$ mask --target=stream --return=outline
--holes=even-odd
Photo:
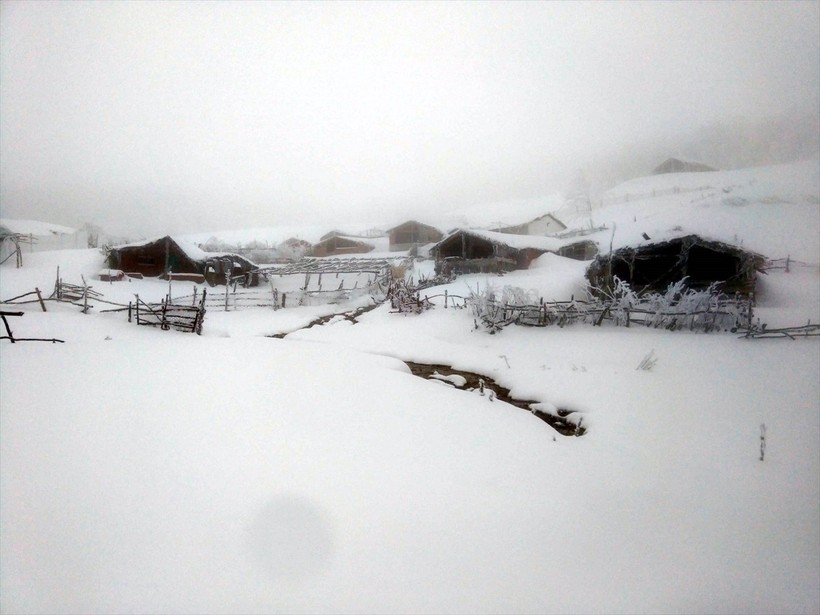
[[[541,403],[533,400],[522,400],[511,397],[510,390],[498,384],[491,378],[485,375],[455,369],[444,364],[428,364],[409,361],[404,361],[413,375],[426,379],[433,379],[467,392],[476,390],[488,396],[490,400],[497,399],[527,411],[548,424],[559,433],[565,436],[582,436],[588,431],[583,425],[583,417],[571,410],[558,408],[554,413],[531,407],[531,405]],[[298,330],[324,325],[340,317],[356,325],[359,316],[378,307],[379,302],[347,312],[331,314],[317,318]],[[269,335],[268,337],[282,339],[294,331]]]

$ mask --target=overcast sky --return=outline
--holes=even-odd
[[[0,214],[74,225],[93,220],[111,232],[142,234],[209,230],[351,218],[381,220],[463,207],[467,204],[546,195],[565,186],[574,170],[596,156],[649,138],[685,132],[714,121],[792,113],[820,113],[820,2],[440,3],[36,2],[0,3]]]

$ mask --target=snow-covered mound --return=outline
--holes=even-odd
[[[33,220],[22,219],[0,218],[0,225],[4,226],[13,232],[22,234],[31,235],[72,234],[76,233],[78,229],[52,223]]]

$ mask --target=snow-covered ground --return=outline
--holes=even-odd
[[[339,306],[207,313],[202,336],[135,326],[121,313],[84,315],[70,304],[24,305],[25,316],[9,319],[16,336],[65,338],[66,344],[0,342],[0,612],[703,612],[819,612],[820,597],[820,338],[745,341],[727,333],[708,334],[580,325],[539,329],[510,327],[493,336],[475,329],[468,309],[444,309],[439,297],[437,308],[418,315],[393,314],[385,304],[352,322],[340,319],[274,340],[263,336],[296,330]],[[446,364],[487,375],[519,396],[581,413],[588,431],[583,437],[563,437],[531,414],[497,400],[412,376],[401,360]],[[820,258],[762,276],[757,314],[764,322],[799,325],[820,320]],[[530,270],[499,276],[463,276],[445,288],[452,296],[490,285],[516,285],[551,300],[583,293],[583,263],[545,254]],[[103,265],[99,251],[33,253],[23,269],[0,268],[0,299],[53,286],[58,264],[65,281],[89,280]],[[165,295],[169,284],[155,280],[107,283],[96,280],[93,287],[118,302],[135,293],[155,300]],[[815,212],[806,206],[802,227],[796,234],[820,234]],[[658,362],[648,371],[635,369],[652,350]],[[766,424],[766,460],[760,461],[760,424]]]

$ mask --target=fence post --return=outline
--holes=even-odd
[[[43,312],[47,312],[46,307],[42,298],[40,289],[36,287],[35,290],[40,304]]]
[[[140,323],[140,317],[139,298],[137,293],[135,296],[136,302],[135,301],[136,322],[138,326]]]
[[[448,292],[445,288],[445,300],[444,304],[445,309],[447,309],[448,299]]]
[[[2,318],[3,323],[8,334],[9,340],[10,338],[11,343],[15,343],[15,340],[7,320],[6,319],[5,315],[0,315],[0,318]]]
[[[129,301],[128,308],[128,321],[129,323],[132,322],[132,303],[133,302]]]
[[[162,304],[161,321],[161,329],[164,330],[168,330],[169,328],[166,318],[167,302],[163,302]]]

